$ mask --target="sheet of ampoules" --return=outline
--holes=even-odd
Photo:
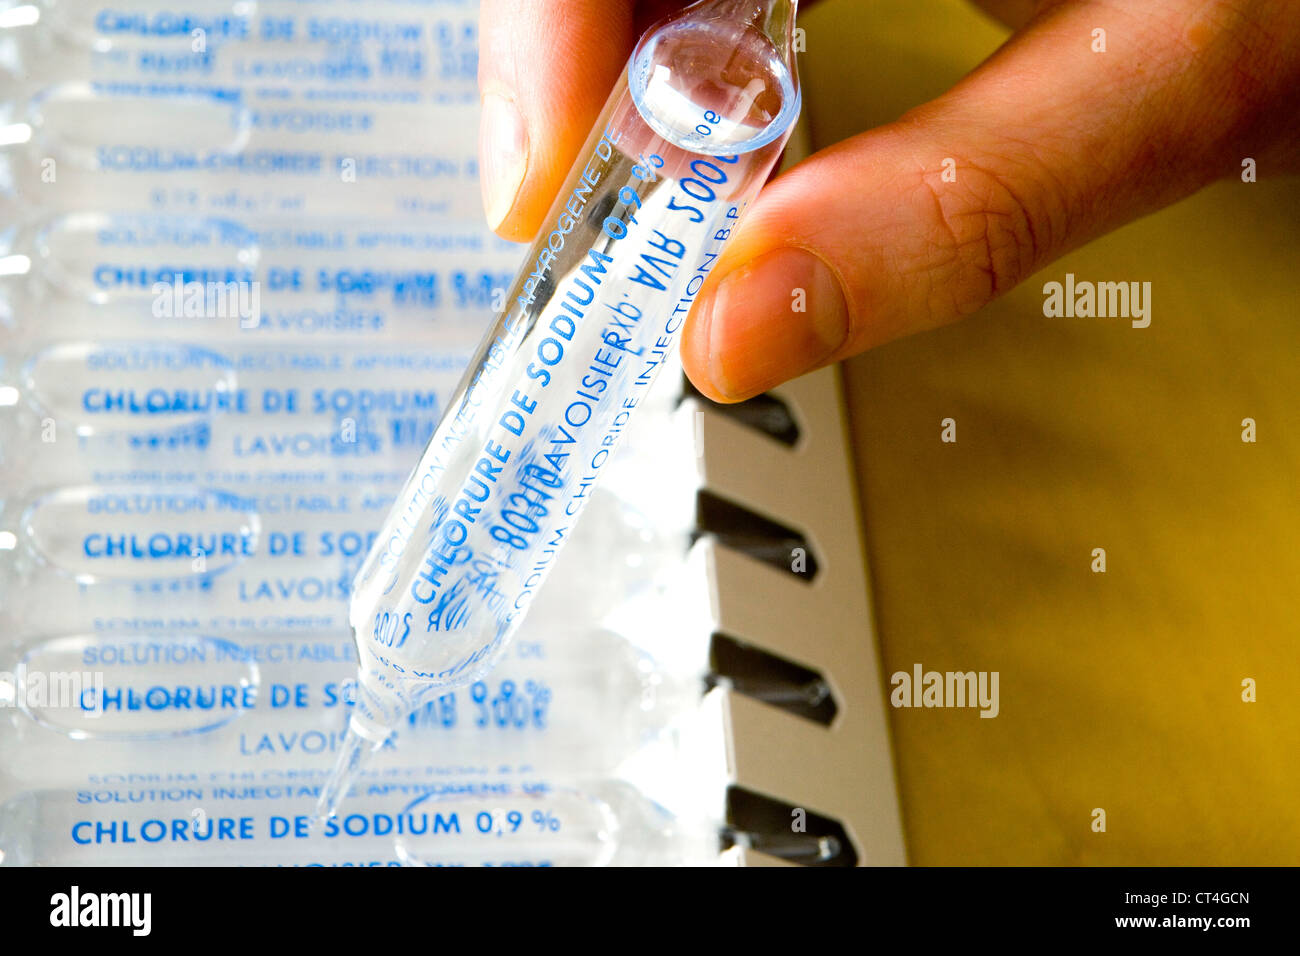
[[[357,663],[346,611],[353,578],[398,490],[424,447],[491,315],[493,296],[517,270],[521,250],[493,237],[482,223],[476,179],[476,4],[462,0],[97,2],[45,1],[0,33],[0,205],[5,223],[0,272],[0,863],[87,865],[537,865],[710,861],[716,854],[712,793],[696,800],[669,778],[680,734],[699,702],[708,662],[703,647],[672,644],[647,618],[610,627],[610,614],[666,585],[690,545],[691,491],[639,502],[635,480],[606,479],[523,634],[493,672],[422,707],[363,775],[341,816],[315,831],[307,822],[350,711]],[[677,454],[683,476],[691,469],[689,446],[671,452],[672,375],[666,376],[617,465],[630,477]]]

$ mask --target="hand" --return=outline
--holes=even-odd
[[[1290,0],[1000,0],[1004,9],[1019,8],[1027,21],[1004,46],[948,92],[891,123],[824,149],[771,182],[750,210],[691,311],[680,346],[686,371],[700,391],[718,401],[741,401],[786,380],[910,333],[937,327],[970,314],[1066,252],[1227,175],[1241,175],[1243,159],[1254,158],[1260,173],[1300,170],[1300,3]],[[681,3],[616,0],[482,0],[480,86],[485,101],[480,152],[485,204],[492,227],[508,239],[532,239],[642,29]],[[806,311],[792,311],[794,289],[806,290]],[[1097,28],[1105,30],[1105,52],[1095,51]],[[956,161],[945,178],[944,159]]]

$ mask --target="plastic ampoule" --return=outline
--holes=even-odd
[[[358,645],[358,700],[334,776],[320,796],[322,818],[338,807],[368,750],[383,744],[403,718],[439,689],[471,682],[487,668],[521,621],[629,420],[673,347],[691,305],[745,209],[765,183],[797,119],[800,101],[793,51],[795,0],[703,0],[655,25],[641,38],[506,296],[506,307],[477,350],[437,430],[395,505],[356,581],[349,619]]]

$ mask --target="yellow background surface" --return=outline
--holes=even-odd
[[[918,864],[1300,864],[1300,242],[1300,180],[1265,179],[1255,184],[1224,182],[1064,258],[964,323],[887,346],[844,364],[884,674],[913,669],[999,671],[1001,714],[992,721],[960,709],[890,710],[909,858]],[[808,116],[817,148],[891,119],[941,92],[999,45],[1007,31],[959,0],[826,0],[802,15],[808,47],[800,62]],[[1080,280],[1152,282],[1151,326],[1136,330],[1124,319],[1044,318],[1042,285],[1069,272]],[[940,442],[941,419],[957,422],[957,443]],[[1092,548],[1106,549],[1107,573],[1091,572]],[[1240,440],[1245,417],[1257,421],[1258,443]],[[1241,701],[1244,678],[1257,681],[1257,703]],[[1092,832],[1093,808],[1106,810],[1106,833]]]

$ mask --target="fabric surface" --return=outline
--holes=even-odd
[[[1300,864],[1300,355],[1300,180],[1264,179],[1257,183],[1224,182],[1071,254],[964,323],[878,349],[844,364],[883,671],[998,671],[1001,713],[989,720],[970,709],[890,709],[909,858],[915,864]],[[974,8],[955,0],[825,0],[802,15],[808,45],[800,67],[815,147],[890,120],[943,90],[992,51],[1007,33]],[[1085,281],[1151,281],[1151,325],[1141,330],[1122,318],[1045,318],[1043,284],[1068,274]],[[1242,442],[1244,418],[1256,420],[1257,442]],[[945,418],[955,420],[956,442],[940,441]],[[1106,572],[1093,572],[1094,548],[1105,548]],[[1256,702],[1241,699],[1246,678],[1256,681]],[[1097,808],[1105,810],[1105,832],[1093,830]]]

